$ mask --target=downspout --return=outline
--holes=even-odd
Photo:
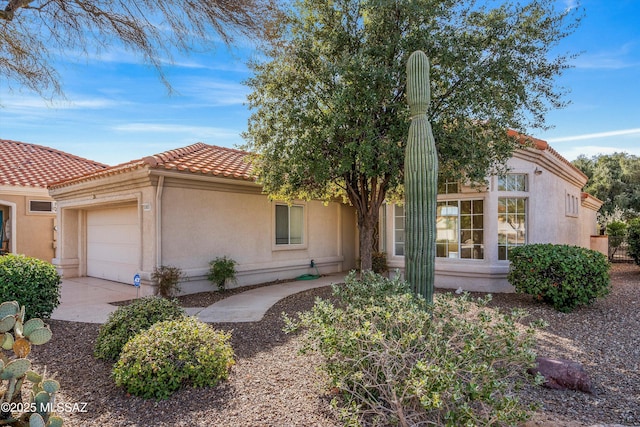
[[[155,227],[156,253],[156,267],[160,267],[162,264],[162,203],[162,197],[164,182],[164,176],[160,175],[158,179],[157,189],[156,194],[156,212],[155,219],[156,217]]]

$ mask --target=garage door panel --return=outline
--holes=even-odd
[[[138,271],[140,252],[140,230],[138,220],[137,205],[92,211],[87,212],[87,276],[100,278],[127,283],[131,283],[134,276]]]

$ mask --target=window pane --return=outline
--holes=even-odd
[[[509,256],[509,248],[526,244],[526,231],[527,227],[526,220],[526,199],[522,198],[500,198],[498,208],[498,238],[499,260],[507,260]]]
[[[32,201],[34,200],[30,201],[30,211],[35,212],[52,212],[53,210],[53,202],[49,201]]]
[[[461,207],[461,214],[472,214],[471,201],[461,201],[460,205]]]
[[[288,244],[289,242],[288,235],[289,237],[288,223],[289,225],[289,211],[288,206],[282,205],[276,205],[276,244]]]
[[[483,229],[483,216],[481,215],[474,215],[472,218],[472,227],[475,229]]]
[[[303,244],[303,206],[292,206],[289,208],[290,212],[290,235],[289,244]]]

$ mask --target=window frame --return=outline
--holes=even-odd
[[[54,200],[30,199],[27,202],[27,210],[28,214],[43,215],[47,215],[56,214],[57,210],[57,206]],[[34,203],[40,203],[45,204],[45,203],[50,205],[50,209],[46,210],[32,209]]]
[[[307,240],[308,232],[307,226],[308,222],[308,211],[307,204],[303,202],[286,203],[284,202],[274,202],[272,210],[272,235],[271,242],[273,251],[306,249],[308,244]],[[288,217],[288,234],[287,238],[289,243],[277,243],[278,238],[277,235],[278,227],[277,223],[278,219],[277,208],[282,206],[287,207]],[[301,243],[290,243],[291,240],[291,207],[297,207],[302,209],[301,222]]]
[[[517,172],[511,172],[513,173],[508,173],[503,176],[497,176],[497,190],[500,192],[529,192],[529,177],[527,173]],[[518,182],[519,178],[522,178],[524,188],[518,188]]]
[[[515,195],[511,197],[503,195],[498,196],[498,210],[496,218],[497,222],[497,250],[498,262],[509,262],[509,248],[521,246],[528,244],[529,232],[529,197],[515,196]],[[518,229],[516,228],[516,244],[509,244],[509,240],[508,233],[505,243],[501,245],[500,238],[500,222],[501,216],[507,216],[514,215],[517,217],[521,215],[524,217],[524,224],[522,232],[524,233],[524,238],[522,243],[517,242],[518,238]],[[507,210],[504,212],[500,212],[499,208],[501,205],[501,200],[507,200],[505,207],[508,203],[508,200],[512,200],[516,201],[516,211],[512,213]],[[517,209],[517,201],[522,201],[524,212],[521,214]],[[505,257],[501,259],[500,250],[501,246],[505,248]]]
[[[485,219],[485,215],[486,197],[480,198],[453,198],[441,199],[437,201],[437,205],[455,202],[457,206],[456,223],[456,228],[455,232],[457,237],[457,257],[448,257],[436,256],[436,260],[461,260],[465,262],[482,262],[486,261],[485,242],[485,234],[486,230]],[[474,202],[482,202],[482,214],[471,213],[469,215],[473,225],[473,217],[482,216],[482,229],[473,227],[463,230],[472,232],[481,230],[483,236],[480,243],[473,245],[482,246],[482,257],[462,257],[462,251],[464,242],[461,241],[463,228],[461,228],[462,222],[461,217],[465,215],[461,213],[461,207],[463,202],[470,202],[472,207]],[[398,243],[398,231],[405,232],[405,228],[398,228],[398,218],[402,218],[405,226],[406,215],[405,214],[404,205],[393,204],[393,256],[405,257],[406,239]],[[403,250],[401,255],[398,252],[398,244],[401,244]],[[397,214],[397,208],[402,208],[402,215]],[[436,252],[439,244],[436,241]],[[472,254],[474,253],[472,248]]]

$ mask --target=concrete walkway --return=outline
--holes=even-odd
[[[320,277],[314,280],[296,281],[261,287],[246,291],[226,298],[208,307],[186,308],[187,314],[196,316],[203,321],[208,323],[229,322],[252,322],[261,320],[267,311],[278,301],[290,295],[310,289],[343,282],[345,273]],[[137,290],[134,286],[88,277],[64,279],[61,286],[61,304],[52,312],[51,319],[90,323],[104,323],[108,317],[117,307],[108,303],[133,299],[137,298]]]

